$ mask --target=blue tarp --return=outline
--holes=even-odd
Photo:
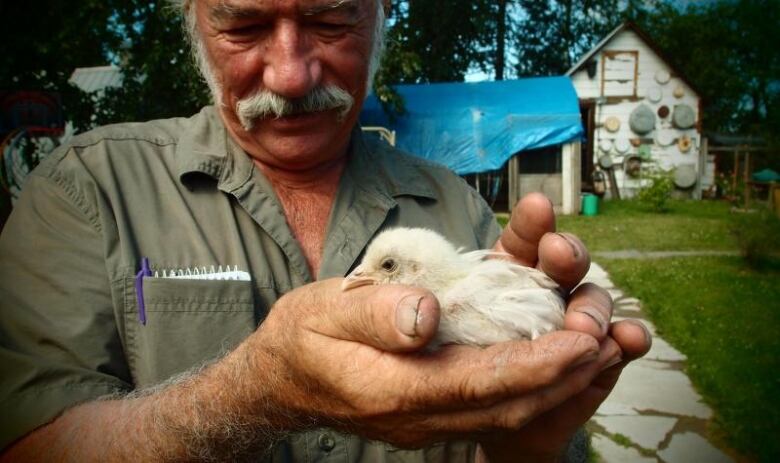
[[[582,138],[583,134],[577,95],[569,77],[548,77],[493,82],[402,85],[395,87],[404,100],[407,113],[391,121],[373,94],[367,98],[361,116],[361,125],[366,126],[382,126],[396,131],[396,146],[413,154],[447,166],[460,175],[500,169],[510,157],[521,151],[561,144]]]

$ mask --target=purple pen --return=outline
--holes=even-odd
[[[146,315],[143,288],[143,279],[146,275],[147,277],[152,275],[149,265],[149,261],[147,257],[143,257],[140,271],[135,275],[135,286],[138,305],[138,315],[139,321],[142,325],[146,325]]]

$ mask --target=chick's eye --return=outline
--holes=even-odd
[[[397,266],[397,263],[392,259],[386,259],[382,262],[381,267],[384,271],[391,272],[395,270]]]

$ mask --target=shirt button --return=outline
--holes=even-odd
[[[328,433],[324,433],[319,436],[318,440],[318,444],[320,448],[324,451],[330,451],[334,449],[336,445],[335,439]]]

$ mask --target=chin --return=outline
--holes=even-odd
[[[271,119],[259,122],[252,131],[248,133],[260,153],[266,153],[271,159],[259,159],[264,162],[268,162],[287,169],[304,169],[345,156],[355,118],[342,119],[336,114],[326,112],[289,118]]]

